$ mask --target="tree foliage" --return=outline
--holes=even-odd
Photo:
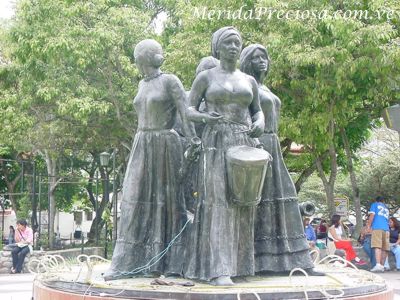
[[[283,141],[293,141],[304,146],[306,153],[299,159],[291,159],[290,165],[293,170],[301,174],[298,189],[305,178],[318,168],[331,211],[337,175],[353,162],[355,152],[367,139],[383,108],[399,101],[400,47],[400,4],[395,0],[365,0],[361,1],[301,0],[297,1],[257,0],[236,1],[232,0],[145,0],[95,0],[91,1],[39,0],[20,0],[14,21],[0,31],[0,145],[11,144],[18,151],[22,150],[40,154],[46,162],[50,181],[48,191],[53,197],[63,176],[68,176],[69,156],[78,161],[77,166],[92,178],[97,169],[105,179],[105,169],[99,169],[98,156],[101,151],[118,148],[119,152],[118,165],[124,164],[136,125],[136,117],[133,111],[132,100],[137,90],[139,75],[132,63],[132,47],[141,39],[155,37],[164,45],[166,59],[163,69],[177,75],[188,90],[193,81],[196,67],[202,57],[210,55],[211,34],[221,26],[234,25],[242,32],[244,45],[259,43],[267,47],[272,60],[266,84],[282,99],[282,113],[280,125],[280,136]],[[335,13],[356,10],[368,11],[370,18],[334,18]],[[162,12],[168,16],[165,29],[159,37],[154,35],[153,28]],[[58,198],[67,200],[80,192],[79,187],[75,192],[68,189],[58,190]],[[93,181],[88,180],[85,185],[89,200],[94,206]],[[303,17],[278,17],[279,12],[300,11]],[[270,18],[267,12],[257,18],[256,13],[264,9],[275,11]],[[344,150],[343,131],[348,138],[350,151]],[[318,16],[304,17],[304,11],[316,11]],[[245,13],[253,10],[253,18],[245,17]],[[107,208],[105,203],[98,215]],[[216,12],[210,17],[212,9]]]
[[[391,213],[396,213],[400,206],[400,160],[399,162],[400,154],[400,149],[397,144],[397,148],[392,148],[392,151],[388,151],[381,156],[370,156],[369,158],[365,158],[359,172],[360,184],[360,195],[362,200],[363,206],[368,208],[369,204],[373,201],[376,196],[380,195],[385,198],[391,209]]]
[[[194,76],[193,71],[201,57],[209,55],[211,33],[222,26],[233,24],[243,33],[244,46],[251,43],[260,43],[267,46],[272,62],[268,84],[283,101],[280,136],[304,145],[312,158],[304,167],[304,171],[315,163],[324,185],[331,212],[333,208],[334,186],[339,166],[346,166],[349,160],[344,159],[345,154],[340,132],[346,132],[350,143],[350,155],[361,146],[368,136],[368,130],[374,126],[374,122],[384,107],[400,100],[396,83],[400,69],[400,55],[399,42],[400,38],[399,17],[400,5],[395,1],[382,1],[378,0],[357,2],[349,1],[279,1],[267,0],[265,1],[180,1],[181,28],[179,32],[169,39],[169,55],[175,59],[167,65],[171,70],[183,79],[188,87]],[[233,17],[234,12],[259,11],[265,8],[277,11],[315,11],[324,17],[292,18],[279,17],[274,13],[270,19],[265,15],[258,20],[241,17]],[[335,13],[356,10],[368,11],[369,18],[334,18]],[[216,17],[222,10],[222,18]],[[206,14],[201,14],[202,9],[206,9]],[[186,63],[177,64],[176,60]],[[214,9],[214,15],[208,13]],[[228,10],[231,14],[229,19]]]
[[[130,142],[135,126],[136,119],[132,107],[132,100],[137,88],[138,73],[132,64],[132,48],[137,42],[150,34],[148,25],[150,18],[146,12],[139,10],[140,1],[78,1],[22,0],[18,5],[15,19],[4,35],[4,48],[3,55],[7,61],[0,70],[0,77],[3,88],[1,94],[2,115],[1,140],[7,142],[6,138],[10,132],[16,138],[11,142],[22,149],[29,149],[41,155],[46,161],[49,178],[50,208],[52,218],[56,208],[54,194],[61,179],[58,173],[63,156],[72,151],[82,151],[98,153],[111,148],[120,147],[123,142]]]

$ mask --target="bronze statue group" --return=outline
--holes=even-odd
[[[209,282],[215,285],[232,285],[235,278],[260,274],[265,275],[290,271],[294,268],[301,268],[313,272],[313,267],[298,205],[296,190],[284,163],[277,134],[281,100],[262,83],[268,72],[270,61],[266,47],[253,43],[242,50],[242,37],[234,27],[223,27],[213,34],[211,44],[212,56],[201,61],[188,98],[179,79],[174,75],[162,73],[160,69],[164,59],[161,45],[153,40],[143,40],[136,45],[134,52],[135,63],[144,77],[133,103],[138,116],[138,128],[134,139],[124,180],[119,231],[110,269],[104,274],[106,280],[118,279],[123,277],[171,275]],[[268,173],[260,186],[261,196],[257,204],[243,205],[233,202],[228,181],[227,151],[239,145],[249,149],[264,148],[272,159]],[[173,129],[179,118],[181,130],[187,141],[198,141],[197,134],[201,140],[199,158],[194,171],[196,198],[193,223],[189,222],[184,191],[185,180],[192,180],[191,175],[182,179],[180,171],[184,162],[184,148],[181,136]],[[240,180],[252,185],[251,179],[244,175]],[[240,59],[240,71],[236,68]]]

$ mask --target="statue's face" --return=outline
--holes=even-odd
[[[262,73],[267,71],[268,69],[268,60],[267,56],[265,52],[259,49],[256,49],[253,54],[251,60],[251,65],[253,70],[257,73]]]
[[[144,70],[143,65],[144,67],[143,60],[145,59],[142,59],[138,57],[139,58],[135,58],[135,63],[141,74],[144,74]]]
[[[242,44],[240,39],[236,34],[232,34],[227,37],[223,40],[221,41],[218,49],[219,55],[220,60],[228,59],[229,60],[237,60],[239,56],[241,50]]]

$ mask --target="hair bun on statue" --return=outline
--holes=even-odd
[[[154,63],[154,67],[159,67],[163,64],[164,60],[164,56],[161,54],[155,54],[153,59]]]

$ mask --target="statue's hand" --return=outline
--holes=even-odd
[[[208,113],[206,112],[202,114],[202,121],[203,123],[213,125],[217,123],[222,117],[221,115],[215,112],[210,112]]]
[[[264,127],[263,122],[261,122],[255,121],[252,125],[248,134],[249,134],[250,137],[255,138],[260,137],[264,130]]]

